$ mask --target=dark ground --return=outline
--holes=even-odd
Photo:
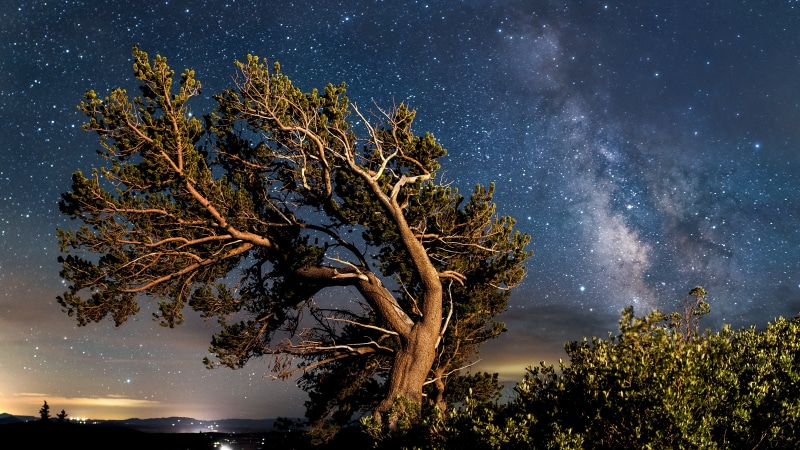
[[[372,448],[372,441],[357,428],[345,428],[337,434],[335,441],[323,446],[312,446],[308,435],[301,431],[283,431],[252,433],[149,433],[117,425],[94,425],[52,421],[47,422],[35,421],[0,424],[0,448],[22,448],[36,450],[71,449],[92,450],[134,450],[219,450],[223,444],[230,450],[257,450],[261,449],[304,450],[308,449],[321,450],[344,448]],[[11,447],[5,446],[12,442]]]
[[[105,450],[109,449],[122,450],[132,449],[141,450],[174,450],[183,449],[194,450],[219,449],[221,443],[234,450],[247,450],[279,448],[288,450],[307,448],[307,438],[301,433],[287,433],[283,432],[230,434],[224,433],[147,433],[123,427],[116,426],[34,421],[0,425],[0,440],[5,443],[14,443],[11,448],[24,448],[38,450],[44,450],[78,448],[82,450]],[[6,448],[3,443],[0,447]]]

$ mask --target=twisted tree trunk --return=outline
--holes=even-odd
[[[398,398],[406,400],[417,405],[421,405],[423,398],[422,388],[427,378],[434,361],[436,353],[436,344],[439,332],[438,326],[427,321],[421,321],[413,326],[409,336],[400,338],[401,343],[396,352],[388,383],[388,390],[386,396],[376,409],[376,415],[380,416],[390,412],[392,406],[398,407],[388,417],[389,429],[395,429],[399,418],[404,414],[411,413],[403,410],[403,402],[397,402]]]

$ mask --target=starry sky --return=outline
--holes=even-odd
[[[243,370],[206,370],[202,364],[214,326],[190,315],[183,326],[169,331],[151,320],[147,304],[138,318],[116,329],[110,321],[79,329],[54,300],[65,288],[58,275],[56,228],[77,226],[58,213],[59,194],[69,189],[71,173],[98,165],[96,138],[79,130],[84,118],[75,109],[86,89],[105,95],[117,86],[136,92],[132,72],[131,46],[166,56],[174,69],[192,68],[203,83],[203,96],[191,105],[196,115],[211,109],[210,95],[230,86],[235,62],[250,53],[281,63],[283,71],[303,90],[346,81],[352,102],[385,105],[403,101],[418,110],[415,131],[431,131],[449,152],[439,172],[463,192],[471,192],[474,184],[496,182],[498,213],[515,217],[519,229],[533,236],[527,278],[512,295],[505,319],[509,332],[483,347],[478,370],[498,371],[508,387],[521,378],[526,366],[563,357],[563,342],[615,331],[621,309],[632,304],[640,316],[655,308],[671,312],[694,285],[705,286],[712,309],[706,327],[764,325],[777,316],[793,317],[800,309],[800,1],[747,1],[540,0],[350,1],[3,1],[0,15],[0,412],[35,416],[43,400],[74,417],[112,418],[186,416],[202,419],[302,416],[305,394],[292,383],[264,379],[265,361],[253,361]]]

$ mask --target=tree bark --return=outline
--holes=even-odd
[[[400,344],[396,352],[388,383],[388,390],[385,398],[377,407],[375,412],[378,417],[389,412],[399,396],[417,405],[421,405],[423,397],[422,388],[427,378],[434,361],[436,353],[436,346],[439,330],[438,326],[427,321],[420,321],[413,326],[409,335],[399,337]],[[399,402],[397,406],[401,408],[388,416],[389,429],[396,429],[397,421],[404,412]]]
[[[434,387],[434,396],[432,400],[434,405],[438,406],[441,412],[444,412],[447,408],[447,404],[445,400],[444,395],[445,385],[443,379],[445,369],[446,365],[440,365],[434,373],[434,379],[433,383]]]

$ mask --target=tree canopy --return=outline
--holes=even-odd
[[[233,87],[213,96],[217,106],[202,119],[190,113],[190,100],[200,95],[201,85],[192,70],[184,70],[177,84],[165,58],[134,49],[134,73],[142,94],[133,98],[122,88],[103,98],[89,90],[78,108],[89,117],[82,129],[99,135],[101,164],[88,175],[73,173],[71,190],[62,195],[60,211],[83,224],[77,229],[59,230],[61,275],[70,285],[58,301],[81,326],[110,317],[119,326],[140,310],[139,302],[149,297],[158,300],[157,319],[165,326],[179,326],[186,306],[221,326],[212,338],[208,366],[242,367],[253,358],[270,357],[274,376],[285,377],[301,371],[315,419],[349,414],[366,404],[380,413],[388,411],[398,396],[420,404],[425,386],[436,403],[445,405],[446,383],[473,360],[480,344],[505,330],[494,317],[506,308],[509,291],[523,279],[529,236],[515,231],[513,218],[496,216],[492,186],[478,186],[467,199],[436,174],[445,150],[430,132],[418,136],[411,130],[416,112],[402,103],[391,108],[363,111],[345,97],[345,85],[328,84],[323,90],[302,91],[274,64],[272,69],[255,55],[237,63]],[[335,300],[319,301],[321,293],[333,289]]]

